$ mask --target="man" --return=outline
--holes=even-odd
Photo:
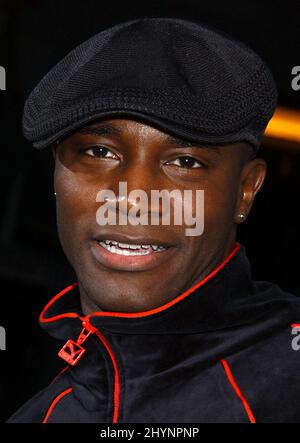
[[[300,387],[297,338],[300,305],[297,297],[284,292],[271,282],[253,282],[244,247],[236,242],[236,229],[246,218],[265,177],[266,163],[255,156],[264,130],[276,106],[276,88],[268,68],[254,52],[229,37],[191,21],[167,18],[143,18],[117,25],[100,33],[73,50],[45,76],[26,101],[23,124],[25,136],[38,148],[51,147],[55,160],[54,184],[56,192],[58,232],[65,254],[77,273],[78,281],[64,289],[49,302],[40,316],[40,324],[56,337],[67,341],[58,354],[69,364],[49,386],[35,396],[10,418],[8,422],[114,422],[291,422],[300,420]],[[187,222],[176,223],[176,206],[196,213],[196,223],[203,217],[198,235],[187,235]],[[162,224],[164,206],[145,199],[161,189],[170,194],[169,223]],[[188,192],[194,197],[186,203],[184,199]],[[156,216],[156,222],[149,223],[149,215]]]

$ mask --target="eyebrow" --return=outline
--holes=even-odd
[[[79,129],[78,132],[82,134],[89,135],[105,136],[108,135],[123,135],[123,129],[113,124],[107,122],[99,124],[92,124]],[[172,145],[184,147],[195,147],[205,149],[212,150],[219,153],[219,146],[215,145],[208,145],[192,142],[169,134],[165,136],[164,141],[165,142]]]

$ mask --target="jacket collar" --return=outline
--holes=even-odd
[[[290,312],[291,306],[295,305],[297,298],[292,295],[292,302],[277,286],[270,283],[261,286],[252,280],[249,262],[243,245],[237,243],[234,249],[224,261],[203,279],[171,301],[155,309],[136,313],[108,312],[96,312],[91,315],[84,316],[81,310],[79,292],[77,283],[70,285],[50,300],[41,313],[39,318],[41,326],[46,329],[52,335],[60,339],[67,339],[78,335],[87,321],[94,328],[114,334],[188,334],[225,329],[252,323],[263,317],[269,316],[272,318],[274,311],[281,312],[279,317],[284,316],[285,310]],[[279,320],[278,315],[273,321]]]
[[[244,246],[237,243],[234,249],[224,261],[203,279],[171,301],[155,309],[134,313],[106,312],[97,312],[85,317],[81,310],[79,292],[77,283],[70,285],[50,300],[43,310],[39,318],[41,326],[48,330],[50,334],[61,339],[65,339],[78,333],[82,327],[82,322],[89,321],[92,326],[112,333],[131,334],[181,334],[194,333],[225,328],[242,324],[246,322],[251,322],[261,315],[258,309],[251,309],[251,297],[254,293],[254,289],[249,262],[246,255]]]

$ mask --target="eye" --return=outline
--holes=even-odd
[[[169,165],[171,164],[182,168],[189,169],[194,169],[203,167],[202,163],[190,156],[179,156],[181,157],[177,157],[175,160],[167,162],[168,166]]]
[[[84,153],[85,154],[92,157],[101,158],[109,158],[116,159],[118,158],[117,155],[107,148],[103,146],[93,146],[83,151]]]

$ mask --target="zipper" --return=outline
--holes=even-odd
[[[57,355],[64,360],[72,366],[75,366],[82,357],[86,351],[86,350],[82,345],[87,339],[91,334],[95,333],[96,329],[91,325],[89,321],[83,319],[82,323],[83,327],[76,341],[69,339],[60,350]]]
[[[118,423],[120,400],[120,379],[119,372],[116,359],[114,354],[111,348],[105,338],[100,332],[97,328],[93,327],[90,322],[88,317],[82,320],[83,329],[81,331],[76,341],[69,339],[61,349],[58,354],[58,356],[74,367],[82,357],[86,351],[86,349],[82,345],[87,339],[90,335],[95,333],[100,340],[102,342],[108,353],[112,362],[114,370],[114,390],[113,403],[114,405],[112,423]]]

